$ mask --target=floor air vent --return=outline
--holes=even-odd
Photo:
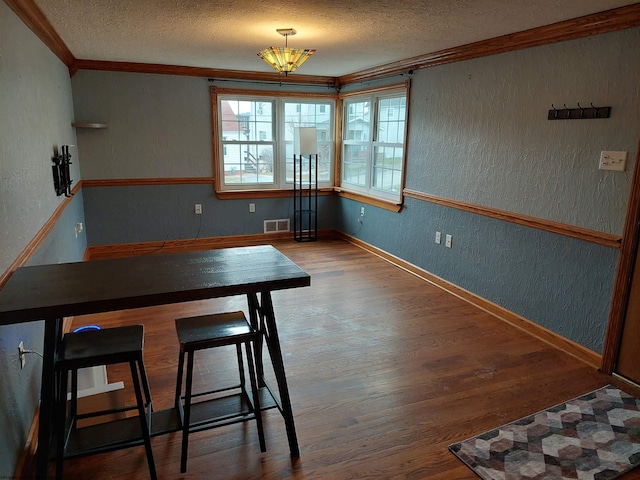
[[[290,219],[278,219],[274,220],[264,220],[264,233],[286,232],[290,232]]]

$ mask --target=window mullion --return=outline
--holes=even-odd
[[[375,149],[377,140],[377,136],[378,130],[377,126],[378,118],[378,99],[372,96],[371,101],[372,111],[370,117],[371,121],[369,123],[369,138],[371,139],[369,151],[369,168],[367,169],[366,188],[367,190],[371,190],[373,186],[374,170]]]

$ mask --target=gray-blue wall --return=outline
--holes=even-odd
[[[128,243],[260,234],[264,233],[264,220],[293,219],[293,204],[291,198],[269,198],[222,200],[216,197],[213,185],[192,185],[162,185],[99,187],[84,188],[88,240],[90,245],[106,245]],[[333,228],[332,212],[335,211],[336,197],[320,196],[318,200],[318,229]],[[202,215],[194,215],[195,203],[202,205]],[[255,213],[249,213],[249,203],[255,203]]]
[[[640,28],[627,30],[420,70],[414,77],[410,107],[411,117],[408,151],[407,188],[431,194],[546,219],[603,232],[621,234],[640,132]],[[561,108],[564,104],[575,109],[578,105],[612,106],[610,119],[549,121],[546,114],[552,107]],[[625,173],[598,170],[600,152],[608,150],[631,152]]]
[[[52,178],[51,161],[54,147],[64,144],[76,144],[76,136],[71,124],[73,120],[70,80],[68,70],[58,59],[24,24],[4,2],[0,2],[0,126],[0,272],[5,272],[54,213],[64,199],[55,195]],[[17,460],[23,448],[39,397],[41,376],[41,358],[35,355],[27,355],[25,368],[21,370],[17,350],[19,342],[23,340],[25,348],[42,352],[43,334],[42,321],[23,324],[0,327],[0,454],[0,478],[12,478]],[[75,235],[75,223],[84,222],[82,193],[73,198],[39,248],[30,259],[29,264],[63,262],[81,260],[86,248],[85,234]],[[71,170],[73,181],[81,180],[77,152],[72,149],[73,163]]]
[[[358,228],[357,220],[362,204],[342,198],[341,209],[343,213],[338,229],[350,233],[355,231],[354,236],[507,309],[594,351],[601,353],[603,344],[618,253],[616,249],[601,246],[567,237],[414,199],[407,198],[403,209],[399,214],[366,206],[362,225]],[[444,247],[445,233],[453,236],[452,249]],[[435,244],[435,231],[442,231],[442,244]]]

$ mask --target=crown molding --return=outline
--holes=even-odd
[[[390,76],[414,70],[522,49],[621,30],[640,26],[640,3],[601,12],[519,32],[514,33],[406,59],[338,77],[303,75],[284,76],[276,73],[269,73],[196,67],[127,62],[117,62],[82,59],[76,59],[53,27],[33,0],[4,0],[23,21],[60,59],[69,69],[72,77],[79,69],[192,76],[222,79],[275,82],[286,84],[303,83],[336,87]]]
[[[229,79],[267,82],[304,84],[327,85],[333,87],[336,82],[336,77],[304,75],[296,74],[287,76],[276,73],[270,73],[234,70],[229,70],[209,68],[143,63],[102,61],[77,59],[73,63],[72,70],[91,70],[114,71],[136,73],[144,73],[203,77],[208,77],[214,79]]]
[[[76,59],[51,24],[33,0],[5,0],[5,2],[16,14],[65,65],[70,68]]]
[[[387,64],[339,77],[338,81],[340,85],[344,85],[362,82],[424,68],[538,46],[626,29],[640,26],[640,3],[630,5],[552,24],[455,47]]]

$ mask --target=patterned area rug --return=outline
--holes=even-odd
[[[553,480],[557,479],[602,480],[616,478],[640,464],[640,401],[610,385],[593,392],[464,441],[450,445],[448,449],[484,480]]]

